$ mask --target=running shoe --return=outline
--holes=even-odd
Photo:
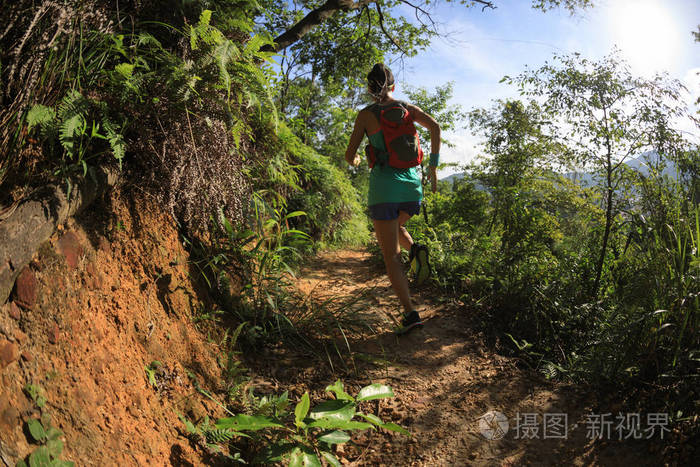
[[[417,261],[416,253],[417,249],[417,244],[413,243],[411,246],[409,253],[409,258],[410,272],[411,274],[415,274],[418,266]]]
[[[394,332],[398,335],[404,335],[415,329],[423,326],[423,323],[417,311],[413,310],[413,311],[403,314],[402,317],[401,327],[400,327]]]
[[[414,244],[415,248],[415,254],[414,252],[416,266],[415,275],[415,280],[417,285],[421,285],[430,277],[431,273],[431,267],[429,261],[429,255],[427,247],[423,245],[418,245]]]

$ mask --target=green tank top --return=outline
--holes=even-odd
[[[371,170],[369,180],[368,206],[383,203],[390,203],[413,202],[421,201],[423,196],[420,171],[418,166],[407,169],[399,169],[386,165],[376,164]],[[370,144],[381,151],[386,151],[386,148],[382,131],[381,130],[371,135],[367,135]]]

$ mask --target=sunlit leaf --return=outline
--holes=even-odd
[[[349,435],[343,431],[336,430],[324,434],[318,437],[317,439],[328,444],[341,444],[346,442],[351,439]]]
[[[356,401],[363,401],[379,399],[384,398],[394,397],[393,390],[389,386],[378,383],[374,383],[365,387],[361,389],[357,396]]]
[[[295,410],[295,422],[297,426],[301,426],[304,419],[308,413],[310,406],[310,401],[309,397],[308,392],[305,392],[301,399],[301,401],[296,405]]]
[[[333,392],[336,396],[337,399],[341,400],[354,401],[353,397],[344,391],[344,385],[341,380],[337,380],[336,382],[331,385],[328,385],[324,390],[328,392]]]
[[[354,403],[341,400],[329,400],[321,403],[314,407],[308,415],[313,419],[330,418],[348,421],[355,415],[356,408]]]

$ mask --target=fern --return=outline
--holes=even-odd
[[[239,433],[231,429],[220,429],[214,428],[204,432],[204,435],[208,443],[222,443],[230,441],[235,436],[239,435]]]
[[[81,115],[83,116],[88,112],[90,105],[89,101],[79,92],[75,90],[70,90],[66,96],[60,101],[58,108],[58,118],[63,122],[71,118],[76,115]]]
[[[154,47],[158,49],[162,49],[162,45],[154,36],[149,33],[142,32],[137,36],[137,40],[136,42],[137,46],[145,46]]]
[[[79,155],[76,149],[76,143],[84,136],[86,128],[86,123],[82,114],[74,114],[67,119],[63,121],[59,130],[59,139],[62,145],[70,156],[74,158]]]
[[[236,61],[240,56],[240,53],[238,49],[232,41],[225,41],[216,47],[213,52],[213,57],[215,58],[219,72],[219,81],[227,91],[228,96],[230,96],[231,90],[231,76],[228,70],[229,63]]]
[[[231,125],[230,131],[233,138],[234,144],[237,150],[240,149],[240,145],[241,139],[243,134],[250,131],[250,127],[242,120],[238,120]]]
[[[230,27],[237,29],[244,32],[249,33],[253,30],[252,24],[249,20],[243,19],[230,19],[227,23]]]
[[[39,104],[37,104],[31,108],[27,114],[27,118],[28,130],[32,130],[37,125],[41,126],[48,125],[54,123],[57,117],[55,112],[53,108],[49,107]]]
[[[120,63],[114,67],[114,71],[125,80],[129,80],[133,75],[134,69],[134,65],[130,63]]]
[[[249,57],[259,56],[261,47],[265,45],[272,45],[273,43],[270,39],[264,36],[260,35],[255,35],[248,40],[244,49],[243,54],[244,56]]]
[[[211,26],[210,23],[212,12],[211,10],[203,10],[201,14],[197,26],[190,26],[190,45],[193,51],[199,49],[199,41],[201,41],[208,45],[219,44],[225,40],[225,36],[217,29]]]
[[[118,131],[117,127],[109,118],[106,114],[103,114],[101,121],[106,134],[106,137],[112,150],[114,156],[119,163],[120,170],[122,167],[122,161],[125,156],[126,150],[126,143],[122,134]]]
[[[34,106],[27,114],[27,118],[29,129],[40,126],[42,139],[48,142],[53,150],[57,140],[74,165],[62,163],[58,173],[81,168],[84,175],[87,171],[87,164],[83,154],[90,148],[94,139],[106,140],[115,157],[119,161],[120,169],[126,152],[126,142],[122,134],[122,126],[115,123],[109,116],[109,107],[107,103],[88,99],[78,92],[73,90],[66,94],[55,109],[50,107],[39,105]],[[127,76],[133,68],[124,63],[119,72]],[[100,125],[103,129],[105,134],[100,134]]]

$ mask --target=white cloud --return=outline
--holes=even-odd
[[[480,142],[479,137],[466,130],[460,130],[456,132],[448,132],[443,137],[455,145],[452,149],[443,144],[441,148],[441,163],[458,163],[459,167],[450,167],[439,171],[439,176],[442,177],[462,171],[464,165],[475,160],[480,151],[478,147]]]

